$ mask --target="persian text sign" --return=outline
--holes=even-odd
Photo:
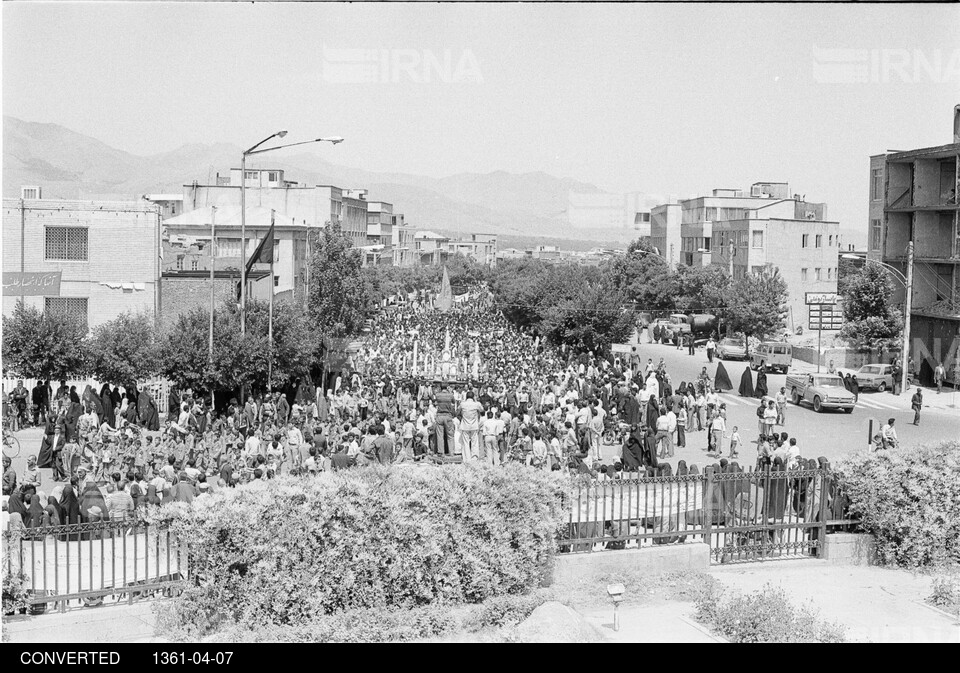
[[[809,305],[833,305],[837,304],[837,293],[815,293],[807,292],[805,303]]]
[[[42,296],[60,296],[61,272],[3,272],[3,295]]]

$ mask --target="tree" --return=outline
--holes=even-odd
[[[716,313],[721,312],[726,306],[726,299],[727,289],[730,283],[730,278],[726,270],[722,267],[717,265],[699,266],[689,266],[680,264],[675,273],[676,296],[675,301],[676,308],[685,311]]]
[[[576,350],[593,352],[597,354],[607,351],[612,343],[626,341],[635,327],[635,313],[631,310],[623,308],[624,296],[599,283],[592,283],[578,286],[573,295],[565,298],[547,310],[540,330],[546,337],[559,344],[564,343]]]
[[[643,250],[642,244],[631,245],[626,255],[618,256],[603,264],[601,268],[606,276],[606,282],[609,287],[623,294],[625,301],[634,303],[639,310],[664,310],[673,308],[676,294],[675,276],[671,273],[667,262],[660,256]]]
[[[159,340],[153,316],[143,312],[135,313],[125,312],[113,320],[95,327],[87,343],[87,355],[88,369],[97,380],[128,386],[140,379],[154,375],[160,370]]]
[[[786,284],[775,267],[759,274],[747,274],[731,283],[727,289],[725,314],[728,325],[734,332],[741,332],[746,336],[747,352],[749,356],[749,337],[763,338],[783,328],[786,323],[788,292]]]
[[[316,236],[311,263],[309,298],[309,316],[314,327],[322,336],[343,337],[358,333],[373,307],[371,286],[362,270],[362,254],[352,247],[350,239],[343,233],[337,224],[323,228]]]
[[[2,318],[3,334],[2,354],[4,371],[20,377],[61,380],[86,374],[84,351],[86,330],[81,319],[71,314],[40,311],[35,307],[25,305],[23,301],[18,301],[11,316]]]
[[[843,301],[844,323],[839,335],[860,349],[890,348],[898,343],[902,335],[903,323],[902,312],[891,303],[894,287],[887,272],[877,265],[866,264],[859,272],[849,276],[843,287]]]
[[[209,355],[209,310],[200,306],[179,316],[173,326],[164,334],[161,350],[162,373],[183,388],[196,388],[219,391],[238,390],[242,385],[261,390],[267,389],[270,357],[268,321],[269,317],[268,302],[248,300],[246,333],[241,336],[239,312],[235,304],[228,301],[214,310],[214,347],[212,364]],[[274,305],[273,387],[279,387],[308,372],[313,364],[319,336],[302,309],[291,302],[281,301]]]

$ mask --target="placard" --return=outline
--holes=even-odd
[[[53,272],[3,272],[3,295],[40,296],[60,296],[61,274],[60,270]]]

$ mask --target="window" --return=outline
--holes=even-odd
[[[274,287],[278,287],[279,285],[280,276],[278,275],[274,275]]]
[[[752,231],[752,248],[763,248],[763,231]]]
[[[701,240],[703,240],[703,249],[709,252],[711,249],[711,238],[708,237]]]
[[[833,247],[833,235],[829,235],[828,240],[828,247]]]
[[[241,240],[238,238],[217,238],[216,255],[218,257],[241,257]]]
[[[871,200],[876,201],[882,199],[882,169],[877,168],[871,170]]]
[[[246,180],[256,180],[258,176],[258,172],[256,171],[246,171],[244,174]]]
[[[194,272],[198,270],[198,260],[194,259],[191,263],[191,268]]]
[[[805,248],[809,247],[809,234],[803,234],[802,237],[802,247]]]
[[[807,282],[808,280],[808,269],[806,268],[802,268],[801,271],[801,281],[803,282]]]
[[[704,221],[712,221],[716,220],[717,214],[717,208],[713,207],[709,207],[704,209]]]
[[[821,281],[822,279],[822,269],[820,268],[816,268],[815,271],[815,280],[817,281]]]
[[[279,262],[280,256],[280,239],[275,238],[273,248],[273,259],[274,263]]]
[[[815,237],[815,247],[817,248],[821,248],[822,246],[822,235],[818,234]]]
[[[827,280],[832,280],[833,275],[833,271],[832,267],[828,267],[827,272]]]
[[[47,226],[45,230],[45,260],[53,260],[88,261],[88,229],[84,227],[69,227]]]
[[[45,297],[45,304],[44,308],[46,312],[52,312],[58,314],[65,314],[79,317],[86,331],[88,326],[88,298],[62,297]]]
[[[177,256],[176,265],[176,267],[178,271],[182,271],[184,268],[184,257],[182,256]]]
[[[40,199],[40,187],[21,187],[21,198],[26,200],[31,199]]]
[[[268,181],[271,182],[276,182],[278,179],[278,173],[276,172],[269,172],[268,175]]]
[[[878,219],[871,220],[871,250],[881,250],[882,236],[881,221]]]

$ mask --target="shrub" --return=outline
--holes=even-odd
[[[20,531],[12,528],[7,543],[3,545],[2,558],[2,606],[4,615],[14,614],[29,608],[30,584],[29,579],[19,568],[19,564],[14,564],[11,559],[11,549],[17,547]]]
[[[933,579],[932,592],[927,601],[932,604],[945,610],[960,615],[960,575],[955,570],[954,572],[938,576]]]
[[[934,446],[914,447],[907,450],[881,451],[874,453],[857,453],[842,460],[836,467],[842,487],[850,500],[850,513],[861,518],[861,527],[876,536],[878,556],[882,563],[914,567],[960,562],[960,442],[953,441]]]
[[[726,599],[724,588],[715,583],[705,585],[696,602],[697,618],[732,642],[743,643],[844,642],[844,628],[838,624],[823,621],[811,604],[797,608],[792,604],[784,591],[767,584],[760,591],[745,595],[737,593]]]
[[[194,583],[182,595],[160,607],[159,625],[170,637],[194,639],[235,622],[241,628],[314,624],[321,629],[324,616],[347,611],[408,609],[419,605],[480,602],[501,595],[526,593],[541,584],[553,553],[564,479],[518,466],[493,469],[479,464],[454,467],[363,468],[310,478],[284,478],[221,492],[196,501],[194,509],[166,509],[174,531],[187,546]],[[356,630],[366,623],[360,612]]]

